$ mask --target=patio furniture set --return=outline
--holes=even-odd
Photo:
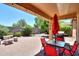
[[[70,56],[74,56],[77,50],[77,48],[79,44],[76,40],[73,45],[74,46],[69,46],[71,45],[67,43],[63,40],[65,39],[59,36],[58,36],[53,39],[46,42],[44,37],[41,38],[41,42],[44,49],[43,48],[44,54],[44,55],[49,56],[64,56],[62,55]]]
[[[65,33],[61,34],[57,32],[60,31],[58,20],[58,17],[55,13],[52,26],[52,35],[53,35],[51,40],[47,41],[46,43],[45,38],[41,38],[41,42],[44,49],[44,54],[48,56],[60,56],[64,55],[71,56],[75,55],[75,53],[77,50],[77,48],[79,44],[76,40],[73,45],[74,46],[70,46],[70,44],[69,44],[64,41],[64,36],[67,36]]]

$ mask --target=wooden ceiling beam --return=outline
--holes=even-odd
[[[28,3],[27,4],[25,3],[18,3],[18,5],[19,5],[32,11],[50,20],[51,20],[51,16],[47,15],[46,13],[34,6]],[[72,18],[76,18],[76,13],[72,13],[70,14],[59,16],[59,20],[62,19]]]
[[[59,19],[65,19],[72,18],[76,18],[76,16],[77,18],[76,13],[72,13],[70,14],[59,16]]]
[[[50,20],[51,18],[52,17],[48,15],[44,12],[36,7],[29,3],[16,3],[16,4],[21,6],[29,10],[30,10],[35,13],[46,18]]]

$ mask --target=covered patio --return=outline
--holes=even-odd
[[[76,33],[74,34],[72,30],[73,35],[71,36],[74,38],[67,39],[66,37],[67,41],[69,41],[67,40],[73,41],[73,43],[71,41],[71,45],[73,45],[74,41],[76,40],[79,44],[79,32],[78,34],[79,30],[79,25],[78,27],[79,23],[79,4],[69,3],[63,4],[65,3],[7,3],[7,5],[14,7],[21,10],[25,12],[31,13],[31,14],[47,19],[45,20],[49,22],[49,38],[51,41],[52,37],[52,23],[54,22],[52,22],[54,14],[57,14],[58,16],[58,20],[59,20],[63,19],[61,20],[66,19],[72,19],[73,20],[72,24],[73,26],[73,30],[76,29]],[[78,49],[79,51],[79,48]]]
[[[60,20],[63,19],[61,20],[66,19],[71,19],[74,21],[72,22],[73,28],[76,28],[78,23],[77,19],[78,18],[77,14],[78,16],[78,12],[79,6],[78,8],[79,4],[75,4],[69,3],[71,4],[67,3],[68,4],[64,3],[66,4],[62,3],[63,4],[59,3],[61,4],[56,3],[58,4],[54,3],[9,3],[11,4],[7,4],[18,9],[22,10],[22,11],[30,13],[37,16],[45,18],[45,20],[49,22],[49,32],[50,34],[49,34],[51,38],[51,28],[52,30],[51,26],[52,27],[51,23],[52,25],[52,19],[53,21],[52,16],[53,18],[54,14],[57,14],[58,15],[58,19]],[[74,23],[76,23],[77,21],[77,24]],[[78,28],[77,27],[77,29],[78,29]]]

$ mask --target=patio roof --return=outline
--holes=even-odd
[[[72,20],[76,20],[77,22],[75,26],[77,26],[76,31],[77,32],[76,36],[76,40],[79,44],[79,3],[5,3],[8,5],[16,8],[21,10],[32,14],[38,16],[42,16],[40,17],[46,18],[47,21],[49,21],[49,39],[52,39],[52,25],[50,24],[54,23],[52,21],[53,19],[51,18],[55,15],[53,14],[57,14],[60,21],[60,19],[63,19],[68,18],[72,18]],[[79,51],[79,48],[78,49]]]
[[[53,24],[52,19],[53,21],[52,17],[55,15],[53,14],[57,14],[60,21],[60,19],[72,18],[72,20],[76,20],[77,21],[77,25],[74,26],[77,26],[77,31],[78,33],[79,31],[78,32],[79,28],[78,29],[79,24],[78,22],[79,22],[78,18],[79,20],[79,10],[78,12],[79,8],[79,4],[77,3],[5,3],[8,5],[14,7],[23,11],[26,12],[30,13],[37,16],[41,16],[41,17],[45,18],[45,20],[49,21],[49,39],[53,39],[51,38],[52,36],[52,22]],[[77,37],[79,37],[79,34],[77,33]]]
[[[79,4],[75,3],[9,3],[7,4],[18,9],[22,10],[26,12],[28,12],[37,16],[38,16],[38,15],[50,20],[51,20],[51,18],[55,15],[53,14],[57,14],[59,17],[59,19],[70,18],[76,18],[76,14],[79,9]]]

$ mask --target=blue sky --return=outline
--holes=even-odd
[[[8,6],[4,4],[0,4],[0,24],[7,26],[11,26],[12,24],[17,22],[17,21],[21,19],[25,19],[25,20],[27,23],[28,24],[32,26],[34,25],[35,21],[34,20],[36,16],[33,15],[22,11],[12,7]]]

